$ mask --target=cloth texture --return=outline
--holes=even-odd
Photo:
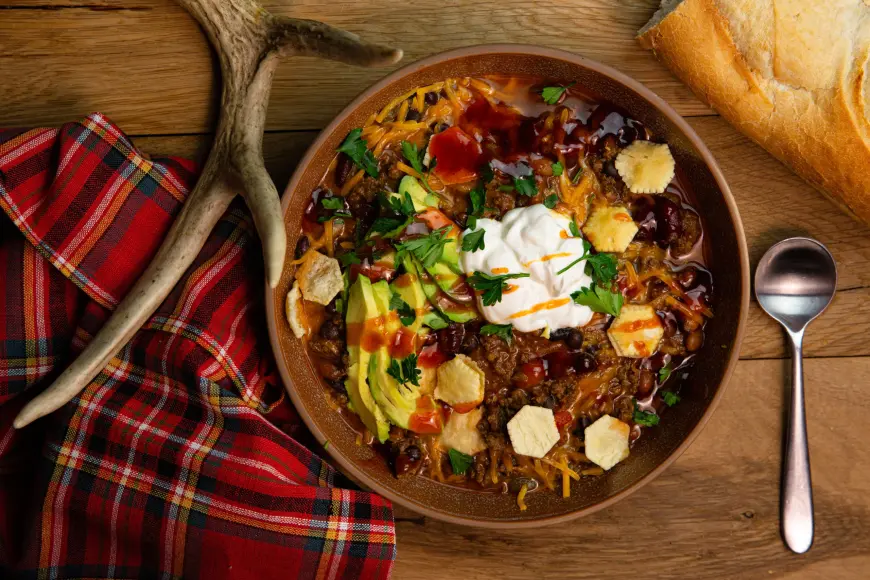
[[[233,202],[194,261],[156,313],[79,396],[58,411],[18,432],[11,423],[25,402],[47,386],[82,351],[150,261],[196,180],[196,164],[179,158],[149,159],[105,116],[94,114],[58,129],[0,130],[0,367],[0,578],[287,578],[388,578],[395,555],[395,534],[391,504],[377,495],[345,488],[353,486],[308,448],[314,445],[279,383],[265,329],[262,259],[253,223],[241,198]]]

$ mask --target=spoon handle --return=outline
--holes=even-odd
[[[793,382],[787,428],[782,489],[781,518],[783,535],[787,545],[793,552],[803,553],[810,549],[813,539],[813,502],[805,415],[802,352],[803,330],[796,333],[789,332],[792,348],[793,363],[792,376]]]

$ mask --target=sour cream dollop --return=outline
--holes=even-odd
[[[477,219],[476,229],[466,229],[463,235],[483,229],[485,249],[460,253],[460,264],[468,276],[478,271],[493,275],[527,273],[531,277],[510,279],[499,303],[485,307],[478,296],[480,310],[488,321],[495,324],[512,324],[518,331],[529,332],[548,327],[552,330],[587,325],[593,314],[590,308],[574,303],[570,295],[574,291],[591,286],[592,280],[585,272],[585,259],[561,274],[557,273],[583,255],[583,240],[570,235],[570,219],[540,204],[508,211],[501,220]]]

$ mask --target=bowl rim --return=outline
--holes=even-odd
[[[748,249],[743,226],[735,199],[713,155],[697,134],[681,115],[649,88],[612,67],[573,53],[559,49],[519,43],[498,43],[473,45],[437,53],[408,64],[387,75],[364,90],[354,99],[319,133],[299,162],[281,197],[282,220],[290,201],[290,195],[297,187],[307,167],[329,137],[349,115],[381,90],[413,72],[454,59],[497,54],[522,54],[566,61],[605,76],[625,86],[649,102],[681,131],[697,151],[719,187],[734,226],[738,246],[742,287],[737,330],[727,365],[711,401],[698,421],[676,449],[646,475],[615,494],[596,504],[563,514],[518,520],[492,520],[459,516],[441,511],[384,488],[333,446],[327,446],[326,451],[351,478],[379,495],[425,516],[455,524],[492,529],[522,529],[562,523],[592,514],[626,498],[653,480],[679,458],[701,432],[720,403],[740,356],[740,349],[746,328],[750,297],[750,271]],[[274,290],[266,283],[265,287],[267,324],[270,342],[282,381],[294,405],[308,428],[322,446],[327,438],[305,408],[303,400],[296,391],[285,360],[277,354],[282,351],[276,324]]]

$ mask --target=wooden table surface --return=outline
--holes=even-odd
[[[830,247],[839,265],[839,293],[827,313],[810,327],[806,340],[807,409],[816,511],[816,542],[807,555],[792,555],[780,542],[778,512],[781,435],[788,368],[783,334],[753,303],[741,360],[718,411],[691,448],[660,478],[618,505],[576,522],[535,530],[497,533],[444,524],[397,508],[398,548],[396,578],[596,578],[629,576],[684,578],[870,578],[870,447],[861,438],[870,410],[866,392],[870,371],[870,229],[856,223],[708,109],[633,39],[635,32],[654,13],[658,0],[549,0],[434,0],[398,2],[387,0],[276,0],[265,3],[274,13],[318,19],[405,49],[405,63],[442,50],[473,44],[497,42],[535,43],[566,49],[609,64],[645,83],[684,115],[712,150],[736,196],[747,234],[753,265],[771,243],[791,235],[810,235]],[[169,0],[0,0],[0,127],[56,125],[98,110],[110,116],[146,153],[202,157],[209,144],[217,109],[218,69],[196,24]],[[267,165],[280,191],[313,137],[349,100],[388,70],[363,70],[306,58],[285,60],[275,76],[264,144]]]

